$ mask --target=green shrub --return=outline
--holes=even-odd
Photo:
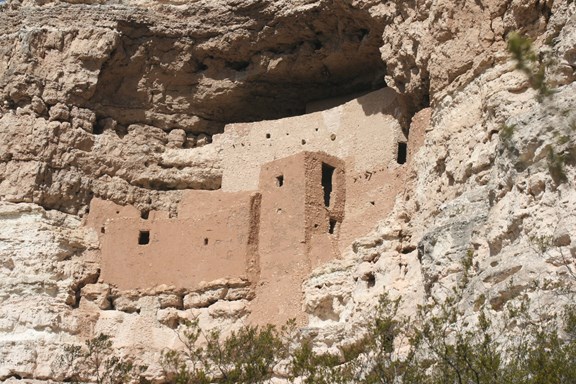
[[[511,32],[508,36],[507,45],[508,50],[516,62],[516,67],[527,75],[531,87],[538,91],[538,99],[541,100],[546,96],[552,95],[553,91],[548,87],[546,79],[546,68],[550,65],[547,61],[540,59],[538,55],[534,52],[533,47],[532,40],[515,32]]]
[[[146,366],[137,366],[131,358],[119,357],[117,352],[112,346],[112,342],[110,336],[104,334],[100,334],[95,337],[87,341],[84,346],[76,345],[69,345],[64,348],[64,353],[57,358],[56,363],[56,368],[65,371],[66,377],[65,381],[76,383],[83,381],[90,380],[98,384],[119,384],[131,382],[136,382],[143,383],[147,382],[143,376]]]
[[[273,377],[273,369],[282,359],[286,358],[288,349],[283,333],[288,330],[288,325],[279,331],[275,326],[269,325],[264,327],[246,326],[224,338],[219,331],[213,331],[206,334],[202,333],[197,320],[185,324],[184,328],[179,335],[184,347],[180,350],[167,350],[162,353],[161,363],[168,381],[179,384],[230,383],[261,383]]]
[[[484,310],[480,310],[475,324],[462,325],[462,313],[457,307],[461,297],[457,288],[444,302],[423,307],[415,320],[398,317],[398,300],[392,301],[384,294],[373,316],[362,331],[364,335],[354,343],[340,347],[339,353],[316,353],[312,340],[295,341],[296,328],[293,321],[279,330],[271,325],[263,327],[246,326],[224,338],[216,331],[204,335],[195,321],[189,322],[179,334],[183,344],[183,349],[163,351],[161,362],[166,374],[166,382],[181,384],[236,383],[263,383],[274,377],[274,367],[283,364],[286,379],[307,384],[343,384],[347,383],[382,384],[559,384],[576,383],[576,309],[572,306],[565,307],[563,318],[564,328],[557,329],[554,323],[532,320],[528,314],[528,302],[524,299],[518,307],[509,306],[509,322],[499,331],[495,330]],[[91,380],[99,384],[146,382],[141,376],[146,367],[138,367],[128,358],[117,358],[109,336],[99,335],[82,346],[69,346],[59,360],[70,373],[66,379],[72,382]],[[504,337],[512,324],[516,324],[516,330],[513,337]],[[400,356],[397,350],[399,345],[404,345],[404,352]]]

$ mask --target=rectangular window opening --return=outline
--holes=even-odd
[[[407,160],[407,143],[405,142],[398,142],[397,161],[398,164],[405,164]]]
[[[324,194],[324,203],[326,207],[330,207],[330,203],[331,193],[333,188],[332,181],[335,168],[325,163],[322,163],[322,178],[321,183],[323,188]]]
[[[150,231],[145,231],[143,230],[139,232],[138,244],[141,245],[145,245],[149,244],[150,240]]]
[[[209,239],[208,238],[204,238],[204,244],[206,247],[209,243]]]
[[[331,218],[329,221],[329,231],[328,229],[329,234],[334,234],[336,230],[337,224],[338,223],[337,220]]]
[[[282,175],[276,177],[276,186],[278,187],[282,187],[284,183],[284,176]]]

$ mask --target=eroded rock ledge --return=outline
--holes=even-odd
[[[164,129],[180,128],[190,132],[214,133],[222,128],[223,123],[260,120],[305,113],[305,103],[314,100],[376,89],[384,84],[384,64],[380,57],[383,24],[370,15],[368,6],[353,6],[343,1],[299,1],[289,4],[278,1],[254,1],[201,2],[161,4],[156,2],[88,4],[13,2],[0,16],[6,35],[11,37],[2,48],[5,68],[0,68],[0,83],[4,89],[2,97],[14,106],[27,105],[35,95],[53,106],[57,101],[92,109],[98,117],[112,117],[121,124],[144,123]]]
[[[211,142],[211,135],[221,132],[225,123],[251,121],[303,114],[308,102],[341,95],[343,101],[387,84],[405,96],[406,115],[399,118],[406,130],[413,112],[431,104],[435,106],[488,68],[506,60],[504,38],[510,30],[519,30],[547,42],[559,35],[568,10],[559,3],[509,1],[457,4],[447,1],[433,2],[317,0],[277,0],[168,2],[142,1],[68,1],[12,0],[3,5],[0,14],[0,106],[5,117],[0,120],[1,149],[0,196],[10,201],[35,202],[45,207],[75,213],[84,211],[93,195],[141,207],[168,209],[178,202],[178,193],[159,194],[155,191],[220,188],[221,177],[219,148],[175,152],[174,148],[191,148]],[[573,75],[568,66],[563,81],[570,81]],[[25,134],[32,125],[38,132]]]

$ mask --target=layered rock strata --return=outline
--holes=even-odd
[[[99,332],[115,334],[115,346],[151,365],[146,376],[158,380],[162,375],[157,363],[161,348],[180,346],[174,331],[184,319],[199,318],[202,328],[234,329],[247,318],[255,290],[244,280],[218,280],[189,291],[166,286],[147,290],[122,291],[99,281],[98,233],[81,223],[93,196],[145,210],[175,210],[184,189],[218,189],[222,181],[222,150],[210,140],[227,123],[302,114],[308,101],[372,90],[386,84],[407,98],[403,129],[421,124],[425,132],[421,149],[413,155],[404,189],[395,197],[393,209],[372,232],[357,240],[341,257],[316,269],[303,283],[303,306],[309,317],[308,333],[327,349],[352,339],[382,292],[403,297],[401,313],[412,316],[418,304],[443,300],[466,274],[468,281],[458,305],[467,313],[463,320],[472,325],[483,307],[497,323],[508,306],[530,299],[530,316],[556,314],[572,297],[564,293],[574,285],[575,223],[574,163],[558,163],[553,155],[573,153],[575,41],[575,3],[570,1],[498,0],[472,2],[345,0],[147,2],[60,2],[23,0],[0,4],[0,94],[2,113],[0,125],[0,379],[64,379],[52,364],[64,344],[79,343]],[[556,92],[541,102],[505,51],[507,33],[515,30],[532,37],[541,56],[554,58],[547,76]],[[430,125],[422,123],[430,113]]]

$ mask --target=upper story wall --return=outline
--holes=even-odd
[[[399,95],[391,89],[384,88],[330,109],[278,120],[227,125],[223,134],[214,136],[214,140],[223,148],[223,171],[222,190],[230,191],[257,190],[261,166],[272,161],[290,156],[303,151],[315,152],[321,151],[344,160],[354,158],[354,171],[361,172],[385,167],[396,158],[397,142],[406,140],[401,128],[400,118],[404,115]]]

